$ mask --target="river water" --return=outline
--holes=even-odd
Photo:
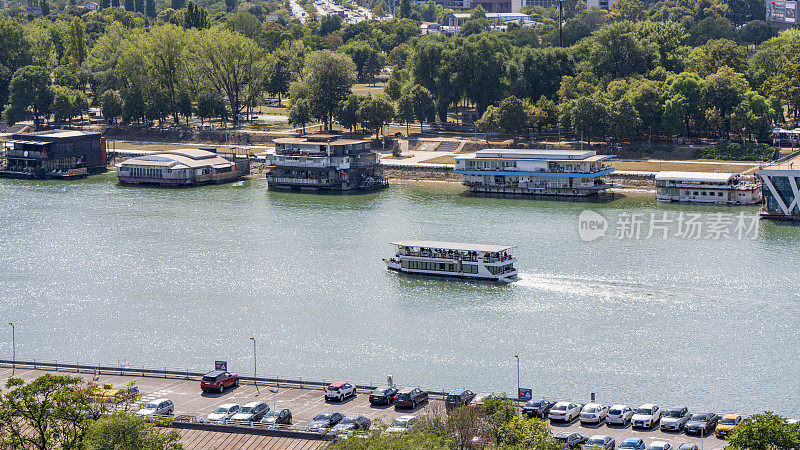
[[[189,189],[132,188],[118,185],[112,174],[72,182],[0,180],[0,296],[3,318],[16,324],[17,358],[205,370],[216,360],[228,360],[230,370],[253,373],[252,337],[256,338],[259,375],[379,383],[389,374],[401,385],[416,384],[433,389],[467,387],[477,391],[516,391],[516,353],[520,358],[521,384],[540,396],[586,400],[592,391],[603,402],[686,404],[694,408],[751,413],[767,409],[800,416],[800,282],[800,227],[762,220],[757,230],[740,226],[757,213],[758,207],[733,208],[659,204],[649,195],[590,202],[525,200],[469,197],[457,184],[431,183],[396,185],[376,194],[339,196],[268,192],[263,179]],[[380,258],[390,255],[394,239],[423,239],[515,245],[520,278],[509,285],[409,277],[386,271]],[[589,209],[607,222],[606,234],[588,243],[579,236],[579,214]],[[10,331],[0,336],[0,355],[11,355]],[[689,218],[703,226],[699,234],[686,233]]]

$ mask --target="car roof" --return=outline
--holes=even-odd
[[[688,409],[687,407],[683,406],[677,406],[673,407],[665,408],[667,411],[679,411],[684,409]]]
[[[467,389],[458,389],[451,391],[449,395],[460,395],[467,391],[465,390]]]
[[[598,407],[605,406],[599,403],[589,403],[583,406],[586,407]]]
[[[205,374],[205,376],[215,376],[226,373],[224,372],[226,371],[219,370],[215,370]]]
[[[159,398],[161,399],[156,399],[146,402],[147,403],[158,403],[170,400],[166,398]]]
[[[561,404],[569,405],[574,403],[576,402],[568,401],[559,401],[561,402],[557,402],[556,405]]]
[[[228,403],[224,404],[218,406],[224,408],[229,409],[234,406],[240,406],[240,405],[233,403]]]
[[[704,415],[708,415],[713,413],[706,411],[696,411],[692,413],[693,415],[696,414],[700,415],[700,414]]]
[[[642,439],[637,437],[630,437],[623,439],[622,443],[623,442],[637,442],[642,441]]]
[[[351,419],[360,418],[366,418],[365,416],[358,414],[348,414],[350,415],[345,415],[345,418],[353,418]]]
[[[643,404],[638,408],[646,408],[651,409],[658,405],[652,404]]]
[[[562,438],[571,436],[575,432],[563,431],[556,434],[555,437],[562,437]]]
[[[408,393],[415,389],[417,389],[413,386],[407,386],[400,388],[398,392],[401,393]]]
[[[247,403],[244,405],[242,406],[249,407],[253,407],[265,402],[258,401],[255,401]]]
[[[606,439],[610,437],[606,435],[593,435],[588,439]]]
[[[739,414],[731,413],[729,414],[725,414],[723,417],[723,418],[727,418],[734,419],[741,416]]]
[[[341,387],[348,383],[344,382],[334,382],[336,383],[332,383],[328,386],[333,387]]]

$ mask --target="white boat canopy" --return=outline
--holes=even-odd
[[[408,247],[429,248],[447,250],[474,251],[477,252],[502,252],[514,248],[514,246],[480,244],[460,243],[453,242],[404,240],[404,241],[391,242],[392,245],[404,247]]]

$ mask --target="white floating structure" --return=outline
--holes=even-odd
[[[388,269],[400,272],[427,275],[490,280],[504,282],[510,282],[517,276],[517,270],[513,267],[516,260],[509,251],[513,246],[475,244],[431,241],[399,241],[391,243],[396,247],[395,257],[383,259]]]
[[[707,203],[723,205],[746,205],[761,203],[761,184],[752,179],[748,180],[743,178],[740,174],[730,173],[714,173],[665,171],[655,174],[656,200],[667,202],[680,202]]]

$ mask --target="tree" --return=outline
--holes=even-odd
[[[307,55],[302,84],[310,104],[312,116],[320,120],[323,124],[325,130],[331,129],[334,115],[340,101],[344,100],[351,93],[351,88],[355,81],[355,66],[352,61],[347,55],[335,53],[328,50],[321,50]]]
[[[359,121],[365,128],[371,128],[376,130],[376,139],[379,139],[380,131],[384,125],[394,118],[395,112],[394,107],[388,97],[383,94],[374,97],[370,95],[362,101],[358,111]]]
[[[574,101],[570,113],[571,125],[573,130],[581,136],[581,139],[586,138],[588,143],[591,143],[591,138],[605,132],[605,126],[608,120],[606,108],[597,98],[583,96]]]
[[[728,446],[735,450],[788,450],[800,447],[800,437],[796,425],[787,424],[786,419],[770,412],[765,412],[760,414],[755,414],[744,421],[728,438]]]
[[[197,96],[197,113],[201,120],[201,126],[205,119],[210,119],[214,117],[221,117],[220,112],[224,112],[225,107],[224,102],[217,94],[208,90],[204,90]]]
[[[524,448],[530,448],[540,450],[557,450],[561,448],[560,444],[553,438],[549,426],[545,421],[537,419],[529,419],[518,416],[514,416],[509,422],[500,425],[497,434],[497,440],[500,444],[513,447]]]
[[[281,96],[289,91],[289,87],[292,81],[293,75],[289,68],[289,65],[280,54],[278,57],[273,59],[267,67],[264,77],[264,90],[270,94],[278,96],[278,104],[281,105]]]
[[[488,134],[492,132],[498,128],[498,117],[497,108],[494,106],[490,106],[484,113],[478,121],[477,124],[478,130],[482,132],[487,133],[486,137],[487,143],[489,138]]]
[[[305,127],[307,123],[311,122],[311,106],[309,100],[304,98],[302,98],[292,102],[289,109],[289,113],[288,122],[295,126],[302,126],[303,133],[305,133]]]
[[[146,0],[145,15],[150,18],[155,18],[157,14],[156,9],[155,0]]]
[[[0,103],[5,104],[9,97],[9,87],[12,77],[16,70],[28,64],[30,60],[29,49],[30,45],[23,33],[23,29],[20,24],[14,21],[6,19],[0,19],[0,40],[3,44],[0,48]]]
[[[70,88],[62,86],[54,86],[54,96],[52,110],[55,122],[60,123],[67,121],[71,121],[71,119],[75,114],[74,102],[75,94],[74,90]]]
[[[549,98],[553,98],[558,90],[563,76],[575,76],[575,64],[569,50],[564,48],[550,48],[524,48],[517,51],[508,63],[506,73],[509,83],[509,87],[512,94],[520,98],[537,99],[543,95]]]
[[[184,30],[172,24],[167,24],[151,29],[148,39],[144,42],[148,64],[148,72],[150,79],[166,97],[167,109],[173,116],[174,121],[177,125],[179,119],[178,97],[180,92],[188,83],[188,77],[186,63],[186,54],[185,50],[188,44]]]
[[[733,113],[732,121],[735,129],[740,129],[744,128],[748,133],[755,133],[759,139],[767,139],[773,123],[777,117],[777,113],[772,107],[768,99],[749,89],[744,95],[742,102],[737,106]]]
[[[41,66],[26,66],[17,70],[12,78],[9,88],[10,93],[9,100],[9,106],[4,113],[6,121],[11,124],[23,119],[29,114],[33,114],[35,127],[38,128],[40,117],[49,115],[53,99],[53,91],[49,72]]]
[[[735,42],[725,39],[719,39],[717,40],[710,40],[701,47],[695,49],[692,53],[692,68],[700,75],[704,77],[717,72],[721,67],[726,66],[741,74],[747,66],[747,53],[744,47],[738,46]]]
[[[702,105],[704,84],[704,80],[694,73],[684,72],[677,75],[671,76],[667,81],[665,85],[665,110],[664,115],[666,119],[665,128],[674,132],[678,131],[674,128],[675,120],[679,119],[684,124],[687,138],[691,136],[690,123],[699,124],[703,119],[703,109]]]
[[[408,92],[400,97],[397,103],[397,108],[396,112],[397,120],[406,124],[407,131],[405,135],[409,136],[409,122],[413,121],[415,117],[414,105],[414,101],[412,97]]]
[[[233,12],[237,10],[238,9],[237,0],[225,0],[225,3],[227,12]]]
[[[320,19],[319,26],[319,32],[320,36],[326,36],[332,33],[341,29],[343,24],[342,18],[337,14],[329,14],[324,16]]]
[[[422,134],[423,128],[423,124],[425,121],[432,122],[435,118],[435,105],[433,97],[429,91],[424,87],[420,85],[413,85],[409,92],[412,100],[414,114],[420,125],[420,131]]]
[[[89,425],[86,435],[86,450],[180,450],[184,447],[176,441],[182,436],[174,429],[162,434],[156,429],[154,424],[127,412],[115,412],[103,416]]]
[[[464,39],[457,41],[457,46],[447,55],[445,73],[449,72],[450,81],[455,89],[474,104],[479,113],[483,113],[488,106],[499,101],[504,88],[503,78],[505,73],[504,69],[509,50],[507,42],[492,34],[483,34],[476,38]]]
[[[736,73],[729,67],[724,66],[715,73],[706,78],[703,90],[706,104],[718,110],[722,121],[723,129],[727,137],[730,130],[730,118],[733,111],[742,101],[744,94],[749,88],[747,82],[741,74]]]
[[[240,114],[245,105],[252,104],[253,99],[260,94],[266,65],[262,51],[253,41],[239,34],[220,27],[204,30],[195,37],[193,49],[191,53],[192,59],[202,75],[209,84],[226,97],[230,111],[233,117],[234,126],[238,125]]]
[[[101,114],[110,124],[114,124],[117,118],[121,116],[122,112],[122,99],[118,91],[108,90],[101,96]]]
[[[340,47],[337,51],[349,55],[355,65],[358,80],[365,81],[376,74],[376,67],[378,71],[384,66],[381,63],[385,64],[385,56],[381,62],[378,56],[379,52],[372,47],[368,42],[359,40],[357,41],[352,41],[347,44]]]
[[[608,128],[611,134],[618,142],[624,139],[634,137],[637,129],[641,123],[639,115],[637,111],[629,99],[624,97],[608,106]]]
[[[46,0],[40,0],[39,5],[42,12],[42,16],[48,16],[50,13],[50,6],[48,1]]]
[[[186,0],[171,0],[171,8],[175,10],[179,10],[184,8],[186,5]]]
[[[593,70],[598,77],[609,76],[614,79],[634,74],[644,73],[654,68],[657,57],[655,45],[650,42],[640,39],[637,33],[636,26],[631,22],[623,21],[605,25],[593,35],[589,58]]]
[[[86,59],[87,53],[87,49],[85,39],[85,29],[82,20],[75,16],[71,22],[68,34],[69,38],[69,45],[67,51],[74,70],[78,70]]]
[[[500,104],[497,111],[497,126],[505,133],[511,135],[516,139],[521,133],[527,129],[528,119],[528,113],[523,102],[513,95],[504,99]]]
[[[191,28],[202,29],[209,27],[209,21],[207,16],[207,12],[204,8],[197,6],[194,2],[190,0],[187,5],[186,11],[184,17],[183,27],[187,29]]]
[[[131,11],[131,12],[135,11],[135,0],[125,0],[124,3],[124,7],[126,11]]]
[[[19,378],[10,378],[6,383],[7,391],[0,401],[0,421],[4,424],[0,442],[7,448],[24,448],[42,450],[48,450],[56,448],[79,448],[85,436],[94,411],[90,397],[81,388],[82,379],[78,377],[58,376],[46,374],[26,384]]]
[[[401,19],[406,18],[411,18],[411,7],[410,0],[401,0],[397,15],[397,18]]]
[[[143,92],[138,85],[135,85],[126,91],[123,97],[122,120],[124,123],[129,124],[136,120],[137,123],[145,117],[145,100]]]
[[[738,38],[739,42],[756,46],[760,45],[761,43],[778,35],[778,29],[774,24],[761,20],[754,20],[747,23],[738,30]]]
[[[359,112],[361,105],[364,100],[364,97],[356,94],[350,94],[345,100],[341,101],[338,108],[335,117],[340,124],[351,131],[359,124]]]
[[[120,6],[120,0],[111,0],[111,6],[117,8],[121,7]]]

